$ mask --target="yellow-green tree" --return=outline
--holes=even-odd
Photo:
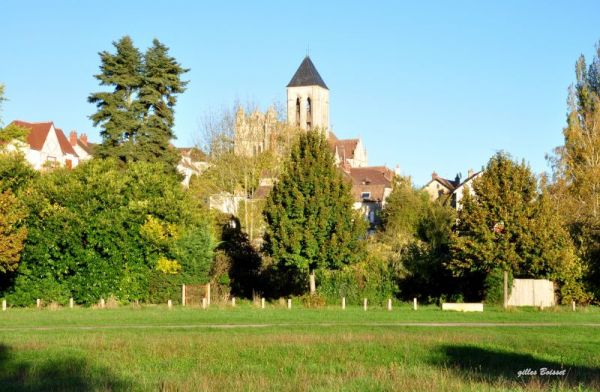
[[[556,148],[554,156],[550,158],[554,168],[554,181],[551,187],[553,200],[578,247],[578,254],[587,264],[588,271],[586,280],[595,297],[600,299],[600,42],[596,53],[590,65],[588,65],[583,55],[576,61],[576,83],[569,90],[569,104],[566,127],[563,129],[564,145]]]
[[[18,266],[26,237],[27,237],[27,230],[23,223],[24,218],[27,216],[26,209],[10,190],[0,193],[0,274],[15,271]]]
[[[548,278],[560,284],[562,301],[568,302],[572,299],[586,299],[581,284],[583,268],[576,255],[573,243],[544,192],[540,192],[537,180],[526,163],[516,163],[506,153],[499,153],[491,158],[483,175],[472,182],[474,195],[465,192],[463,206],[458,215],[458,223],[451,239],[451,259],[447,266],[458,276],[466,276],[470,279],[474,293],[491,302],[498,302],[502,297],[502,272],[509,271],[514,277],[535,278]]]

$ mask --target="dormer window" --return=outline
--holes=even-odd
[[[371,195],[371,192],[362,192],[361,194],[361,198],[364,199],[370,199]]]

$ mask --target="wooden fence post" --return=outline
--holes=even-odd
[[[417,303],[417,299],[416,296],[413,300],[413,310],[417,310],[418,305]]]
[[[184,283],[182,286],[182,298],[181,300],[182,306],[186,306],[186,286]]]
[[[264,309],[265,309],[265,298],[263,298],[265,297],[261,298],[261,308]]]
[[[41,299],[37,298],[39,299],[36,299],[36,306],[37,308],[41,308]]]
[[[293,300],[289,299],[287,301],[287,308],[290,309],[292,308],[292,301]]]
[[[72,308],[70,309],[74,308],[74,300],[75,299],[71,298],[69,300],[69,308]]]
[[[105,307],[105,302],[104,298],[101,298],[100,301],[100,306],[103,310]]]
[[[388,299],[387,308],[388,311],[391,311],[392,309],[392,299]]]
[[[342,309],[344,310],[346,307],[346,298],[344,297],[342,297]]]
[[[3,299],[2,302],[2,311],[6,311],[7,307],[7,303],[5,299]]]
[[[168,309],[171,309],[172,307],[172,301],[170,298],[167,303]]]
[[[232,307],[235,307],[236,305],[236,301],[235,297],[232,297],[231,301]]]
[[[203,297],[202,300],[202,309],[206,309],[207,307],[207,301],[206,297]]]
[[[207,285],[207,305],[210,305],[211,303],[211,286],[209,282]]]
[[[504,308],[505,310],[508,306],[508,271],[504,271],[504,303],[503,301]]]
[[[576,304],[574,300],[572,302],[572,311],[576,311]]]
[[[367,298],[364,298],[363,301],[363,307],[366,312],[367,310]]]

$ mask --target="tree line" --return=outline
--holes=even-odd
[[[507,270],[512,278],[546,278],[556,282],[560,301],[596,302],[600,295],[600,133],[600,51],[588,65],[582,56],[576,63],[576,83],[571,87],[564,143],[548,158],[553,168],[552,177],[536,176],[525,162],[517,162],[505,151],[492,156],[481,174],[466,191],[458,211],[415,188],[408,177],[396,177],[377,231],[367,236],[365,219],[354,210],[349,184],[335,164],[333,154],[321,132],[301,132],[278,122],[276,148],[248,156],[235,155],[232,114],[210,121],[205,149],[209,169],[191,182],[189,189],[183,188],[175,168],[180,156],[172,146],[175,104],[188,83],[181,78],[187,72],[157,39],[143,55],[128,36],[114,43],[114,52],[100,52],[100,73],[95,76],[106,90],[90,94],[89,101],[98,109],[90,118],[101,129],[102,143],[95,148],[93,159],[71,170],[57,167],[39,174],[28,166],[22,155],[3,152],[0,157],[0,294],[15,304],[26,305],[41,297],[64,304],[71,296],[84,305],[112,296],[121,301],[161,302],[178,298],[179,285],[211,282],[237,296],[303,296],[307,304],[321,304],[343,296],[357,303],[363,296],[379,302],[391,296],[402,298],[418,297],[424,302],[474,300],[496,303],[501,300],[502,274]],[[210,195],[224,192],[245,197],[236,217],[209,209]],[[271,191],[263,201],[253,197],[267,171],[274,180]],[[12,139],[26,136],[21,128],[7,127],[0,132],[2,149]]]

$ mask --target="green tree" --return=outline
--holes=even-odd
[[[29,211],[26,221],[28,232],[19,267],[13,274],[14,285],[6,290],[14,304],[30,304],[37,298],[65,302],[70,296],[80,303],[95,303],[99,298],[113,296],[122,301],[140,300],[145,301],[161,300],[179,286],[184,278],[195,275],[196,280],[207,280],[207,273],[212,257],[213,240],[209,226],[174,176],[164,176],[164,165],[160,163],[132,162],[124,167],[115,159],[95,159],[68,170],[59,168],[36,179],[31,186],[20,194]],[[168,260],[167,267],[177,265],[174,269],[164,268],[164,260]]]
[[[417,297],[424,301],[457,294],[459,285],[457,279],[452,277],[444,264],[449,259],[449,240],[455,220],[455,212],[448,206],[430,200],[428,194],[421,190],[414,189],[409,178],[398,177],[395,181],[393,190],[387,200],[386,207],[382,214],[382,230],[378,235],[380,241],[390,248],[391,252],[388,258],[390,264],[399,264],[403,267],[397,269],[396,281],[399,286],[400,295],[405,299]]]
[[[451,238],[451,246],[452,258],[448,264],[449,268],[458,276],[468,276],[474,291],[469,295],[483,297],[492,303],[500,300],[498,285],[502,285],[502,280],[497,278],[505,271],[510,271],[514,277],[546,278],[558,281],[563,287],[563,300],[567,301],[573,296],[582,294],[580,281],[582,272],[579,261],[575,256],[572,242],[547,202],[545,194],[539,191],[537,180],[525,163],[515,163],[506,153],[498,153],[490,159],[483,176],[473,181],[473,195],[466,191],[463,201],[463,206],[458,215],[457,227]]]
[[[100,125],[102,129],[100,133],[103,140],[96,150],[99,157],[114,157],[126,162],[134,160],[136,139],[141,127],[142,108],[137,95],[142,85],[143,78],[142,69],[143,65],[141,52],[135,47],[129,36],[125,36],[116,42],[112,42],[117,52],[113,54],[105,51],[99,53],[101,61],[100,73],[94,76],[100,81],[101,86],[113,87],[113,91],[106,91],[94,93],[89,96],[88,101],[97,105],[98,111],[90,117],[96,127]]]
[[[95,126],[101,126],[102,143],[97,150],[99,157],[113,157],[125,162],[138,161],[154,162],[159,161],[166,163],[171,167],[175,166],[179,160],[178,152],[170,145],[170,140],[175,138],[172,128],[174,124],[174,109],[177,99],[177,95],[184,92],[187,82],[181,80],[181,75],[188,71],[180,66],[168,53],[168,48],[155,39],[152,47],[148,49],[144,56],[134,45],[130,37],[126,36],[113,43],[115,54],[104,51],[100,53],[101,63],[100,74],[94,76],[100,81],[100,85],[112,87],[112,91],[97,92],[90,95],[88,101],[97,105],[98,111],[91,116]]]
[[[139,148],[149,156],[145,159],[166,162],[175,166],[179,160],[179,153],[170,146],[170,140],[175,138],[172,128],[174,124],[174,108],[177,101],[177,95],[183,93],[186,89],[187,81],[182,81],[181,76],[190,70],[182,68],[175,58],[169,56],[168,48],[155,38],[152,47],[147,50],[144,57],[143,77],[139,97],[143,112],[142,130],[138,138]]]
[[[315,270],[328,269],[338,269],[345,265],[357,262],[361,257],[361,243],[359,239],[365,232],[364,222],[352,208],[352,198],[349,185],[334,164],[334,158],[326,140],[319,131],[312,131],[302,134],[292,148],[289,158],[284,164],[284,169],[267,200],[264,212],[266,229],[264,249],[273,260],[279,271],[283,274],[286,291],[305,292],[307,279]],[[311,292],[314,291],[314,284],[310,285]]]
[[[24,228],[23,221],[27,214],[26,210],[22,203],[13,195],[12,191],[8,190],[0,193],[0,277],[17,269],[27,232],[26,226]]]
[[[554,156],[550,158],[554,169],[554,180],[551,186],[552,198],[578,247],[578,255],[586,262],[588,270],[586,281],[596,297],[600,299],[600,41],[592,62],[588,66],[583,55],[576,61],[576,84],[569,89],[567,124],[563,130],[564,144],[556,149]]]

